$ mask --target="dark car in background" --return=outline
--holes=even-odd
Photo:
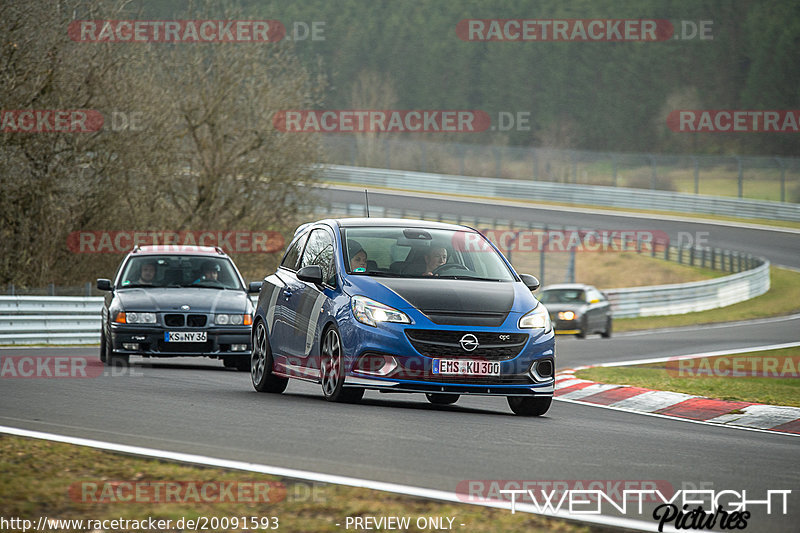
[[[538,296],[539,301],[546,305],[555,330],[557,334],[573,334],[580,338],[585,338],[586,334],[598,333],[605,338],[611,337],[613,322],[609,301],[603,293],[593,286],[575,283],[551,285],[543,288]]]
[[[230,257],[219,248],[199,246],[137,246],[123,260],[113,280],[97,279],[97,288],[106,292],[102,313],[100,360],[109,365],[127,364],[131,355],[151,357],[204,356],[222,359],[225,366],[244,371],[249,370],[251,350],[250,335],[254,307],[248,296],[249,291],[258,292],[261,284],[257,282],[248,287]]]

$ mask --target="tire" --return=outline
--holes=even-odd
[[[357,402],[363,397],[364,389],[360,388],[344,388],[345,375],[343,351],[341,345],[341,339],[336,328],[332,325],[324,332],[320,353],[320,381],[324,397],[327,401],[338,402]]]
[[[612,329],[613,331],[612,322],[612,318],[610,315],[607,319],[606,328],[601,334],[601,337],[606,338],[610,338],[612,335]]]
[[[588,323],[586,317],[584,317],[581,323],[581,326],[578,333],[577,332],[576,337],[582,339],[586,338],[588,327]]]
[[[262,321],[258,321],[253,330],[253,348],[251,358],[249,365],[252,383],[256,391],[280,394],[285,390],[288,384],[288,379],[278,377],[272,374],[273,363],[273,358],[265,326]]]
[[[102,338],[101,343],[105,349],[105,357],[100,357],[106,366],[122,368],[127,367],[130,365],[128,354],[118,354],[113,351],[112,346],[112,342]]]
[[[100,354],[100,361],[105,364],[107,356],[106,351],[106,342],[105,335],[103,331],[101,331]]]
[[[251,358],[249,357],[233,357],[227,356],[223,358],[223,363],[224,367],[229,368],[234,368],[239,371],[243,371],[250,372]]]
[[[507,399],[509,406],[516,415],[523,416],[540,416],[545,414],[550,408],[552,401],[552,397],[531,397],[509,396]]]
[[[426,397],[428,401],[432,404],[437,405],[448,405],[456,403],[460,399],[460,395],[458,394],[438,393],[426,393]]]

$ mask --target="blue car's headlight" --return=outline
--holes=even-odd
[[[377,324],[382,322],[409,323],[411,322],[410,318],[404,313],[398,310],[363,296],[353,296],[351,300],[351,308],[355,317],[358,321],[371,326],[377,326]]]
[[[552,326],[548,312],[545,306],[539,303],[534,309],[519,319],[518,326],[521,329],[543,329],[545,333],[549,332],[552,328]]]

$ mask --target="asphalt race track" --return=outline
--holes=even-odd
[[[220,362],[203,359],[148,360],[132,358],[133,367],[124,375],[104,375],[91,379],[0,379],[0,425],[154,448],[451,491],[463,480],[664,480],[676,489],[747,490],[749,499],[763,499],[767,490],[792,489],[787,516],[775,511],[768,517],[758,505],[748,523],[748,531],[796,531],[800,505],[799,439],[792,436],[693,423],[556,401],[546,417],[530,419],[513,416],[503,398],[462,398],[455,406],[430,406],[423,396],[368,392],[360,405],[325,403],[318,386],[292,381],[284,395],[256,394],[247,374],[224,369]],[[790,342],[800,339],[800,317],[722,326],[620,334],[611,339],[558,339],[557,364],[561,367]],[[504,208],[503,218],[607,229],[662,229],[675,238],[679,232],[707,232],[711,245],[764,255],[776,264],[800,268],[800,233],[742,229],[714,224],[666,221],[531,208]],[[492,217],[497,207],[438,199],[415,199],[414,209]],[[72,348],[5,348],[0,355],[90,355],[98,368],[97,347]],[[370,206],[401,207],[409,204],[408,197],[371,193]],[[330,190],[330,201],[359,203],[360,193]],[[655,523],[649,516],[628,513],[628,517]]]

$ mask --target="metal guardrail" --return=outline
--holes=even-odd
[[[94,344],[99,342],[100,334],[102,298],[94,297],[54,297],[0,296],[0,344]],[[770,286],[770,263],[766,260],[759,260],[759,267],[716,279],[681,284],[605,290],[612,307],[613,316],[617,318],[679,314],[722,307],[750,299],[767,292]]]
[[[99,342],[101,322],[100,315],[103,302],[103,297],[12,296],[0,296],[0,344],[91,344]]]
[[[30,296],[0,296],[0,345],[51,344],[96,344],[100,342],[101,320],[101,313],[104,297],[78,297]],[[258,295],[250,295],[251,301],[256,302]]]
[[[793,204],[745,199],[615,187],[566,184],[494,178],[485,178],[335,165],[325,167],[322,175],[324,180],[329,181],[413,191],[471,195],[490,198],[516,199],[664,211],[686,212],[748,218],[800,221],[800,204]]]
[[[620,318],[670,315],[707,310],[727,306],[756,297],[768,291],[770,287],[770,262],[764,259],[762,264],[754,269],[723,277],[709,280],[679,284],[604,290],[611,304],[613,317]]]

